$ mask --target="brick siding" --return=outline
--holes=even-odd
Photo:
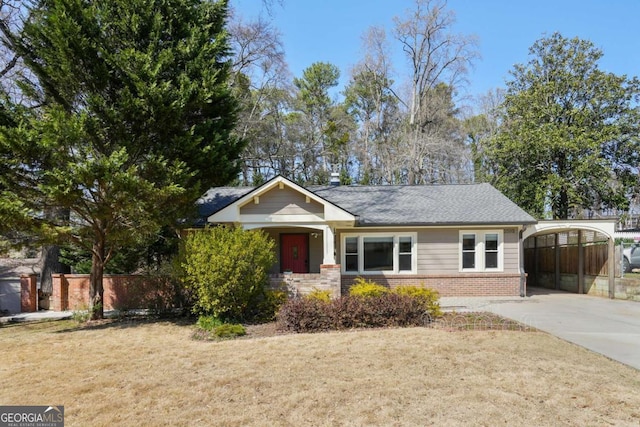
[[[370,275],[362,276],[367,279],[391,288],[404,285],[425,286],[437,290],[442,297],[455,296],[520,296],[520,274],[500,273],[484,273],[479,274],[439,275],[428,276],[414,275],[400,275],[394,276]],[[346,295],[357,276],[343,275],[341,281],[342,294]]]

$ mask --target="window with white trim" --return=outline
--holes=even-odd
[[[348,272],[358,272],[359,261],[358,252],[358,237],[346,237],[344,246],[345,258],[343,262],[344,270]]]
[[[500,230],[475,231],[460,231],[460,267],[461,271],[502,271],[503,267],[503,232]]]
[[[365,274],[386,273],[405,274],[416,274],[416,247],[417,233],[411,233],[396,234],[390,233],[365,233],[363,234],[344,234],[342,240],[342,264],[344,273]]]

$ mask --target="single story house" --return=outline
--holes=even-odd
[[[277,261],[271,272],[272,285],[286,284],[293,293],[305,293],[315,288],[331,290],[335,296],[345,293],[356,278],[360,276],[390,287],[401,285],[424,285],[438,290],[442,296],[524,296],[526,275],[523,268],[522,232],[526,226],[537,221],[489,184],[437,185],[342,186],[338,185],[302,187],[280,175],[257,187],[219,187],[210,189],[199,201],[200,212],[207,224],[230,224],[248,229],[262,229],[276,241]]]

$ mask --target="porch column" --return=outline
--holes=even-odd
[[[323,232],[323,252],[324,250],[323,259],[323,264],[328,265],[336,265],[335,252],[335,238],[333,230],[330,226],[325,226]]]

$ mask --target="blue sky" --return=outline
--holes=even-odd
[[[528,62],[528,49],[537,40],[558,31],[565,37],[578,37],[590,40],[605,53],[599,65],[603,70],[631,76],[640,76],[640,0],[448,0],[448,8],[456,13],[454,32],[478,36],[481,57],[470,72],[466,94],[476,96],[498,87],[503,87],[514,64]],[[414,4],[414,0],[284,0],[281,8],[276,0],[271,19],[275,28],[280,31],[285,48],[286,58],[293,76],[300,76],[305,68],[318,61],[329,62],[339,67],[341,72],[340,91],[348,81],[349,69],[361,58],[361,35],[372,25],[384,26],[391,36],[394,16],[402,15]],[[231,5],[244,17],[248,19],[264,12],[261,0],[231,0]]]

